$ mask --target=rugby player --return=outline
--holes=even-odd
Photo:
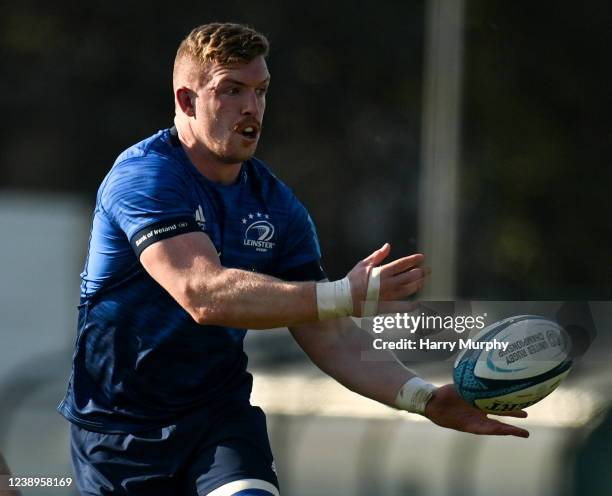
[[[352,391],[390,406],[421,414],[442,426],[480,434],[528,436],[526,431],[486,417],[459,398],[451,384],[436,389],[393,360],[367,364],[360,359],[366,334],[347,317],[374,313],[378,301],[401,299],[420,290],[427,274],[421,253],[383,263],[391,251],[388,243],[360,262],[341,280],[328,282],[320,264],[321,256],[315,228],[307,210],[263,162],[253,157],[261,132],[270,77],[265,60],[269,46],[265,36],[241,24],[215,23],[196,27],[181,43],[175,59],[173,78],[175,105],[174,127],[159,132],[122,152],[98,190],[88,255],[82,277],[76,348],[68,391],[58,410],[71,422],[71,452],[79,491],[88,495],[279,495],[279,490],[262,410],[249,404],[252,381],[242,343],[247,329],[265,329],[286,326],[314,364]]]

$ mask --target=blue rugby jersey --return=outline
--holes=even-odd
[[[183,233],[201,230],[209,236],[219,254],[222,266],[259,272],[287,279],[317,280],[325,277],[319,264],[321,255],[315,228],[306,210],[287,186],[275,177],[261,161],[253,158],[243,163],[238,180],[233,185],[219,185],[202,176],[188,159],[173,129],[166,129],[131,147],[121,154],[100,186],[97,197],[87,259],[82,275],[77,341],[67,393],[58,410],[70,421],[87,429],[103,432],[131,432],[169,425],[186,413],[200,410],[204,419],[229,403],[249,401],[253,377],[246,371],[247,358],[243,350],[244,329],[199,325],[143,268],[139,261],[139,254],[153,242]]]

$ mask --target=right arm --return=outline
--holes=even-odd
[[[265,275],[237,269],[226,268],[221,265],[214,246],[206,234],[199,232],[191,232],[157,242],[144,249],[140,257],[143,268],[200,324],[259,329],[297,325],[319,320],[316,282],[287,282]],[[395,300],[415,293],[414,280],[425,275],[425,270],[416,267],[423,261],[423,255],[412,255],[391,262],[381,267],[380,284],[380,300]],[[370,270],[388,256],[391,247],[387,244],[353,267],[348,275],[353,303],[352,315],[361,315],[361,303],[365,298]]]
[[[317,320],[315,282],[286,282],[276,278],[249,271],[222,267],[214,246],[206,234],[202,232],[192,232],[158,242],[146,248],[139,259],[146,270],[199,324],[228,326],[242,328],[263,329],[297,324]]]
[[[192,206],[184,200],[189,196],[185,179],[171,161],[153,155],[142,158],[128,158],[116,164],[102,186],[99,195],[100,208],[125,234],[145,270],[200,324],[257,329],[297,325],[340,316],[361,315],[361,305],[366,298],[371,271],[388,256],[390,249],[388,244],[357,264],[344,279],[331,283],[289,282],[253,272],[223,267],[211,240],[194,221]],[[368,300],[395,300],[414,293],[412,280],[424,270],[416,267],[424,261],[422,254],[397,259],[379,268],[370,289],[377,288],[377,299],[369,295]],[[292,268],[290,262],[298,263],[299,258],[292,258],[291,254],[308,254],[311,260],[320,256],[312,223],[305,210],[298,202],[291,211],[293,231],[290,242],[280,257],[284,263],[276,269],[286,271]]]

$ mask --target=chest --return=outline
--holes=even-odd
[[[195,218],[201,228],[210,238],[219,254],[222,266],[264,273],[270,273],[280,257],[289,219],[287,211],[281,206],[243,191],[236,191],[220,193],[197,189],[194,198],[193,208]]]

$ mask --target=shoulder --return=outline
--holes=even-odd
[[[127,148],[127,149],[120,153],[115,162],[115,164],[128,161],[135,159],[159,156],[171,156],[170,131],[169,129],[164,129],[159,131],[154,134]]]
[[[137,193],[160,189],[183,187],[187,184],[187,180],[184,168],[178,159],[174,156],[172,148],[168,141],[168,130],[164,130],[130,147],[121,153],[104,179],[99,190],[99,199],[126,192]]]

